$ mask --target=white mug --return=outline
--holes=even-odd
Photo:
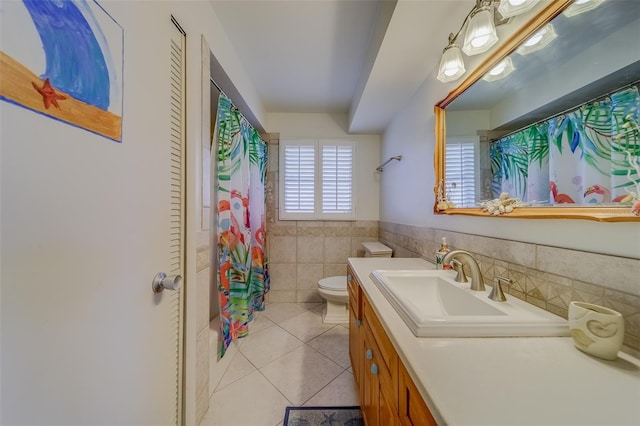
[[[615,360],[623,342],[624,334],[624,321],[622,315],[617,311],[601,306],[583,302],[572,301],[569,306],[568,317],[570,330],[576,347],[580,350],[584,352],[606,360]]]

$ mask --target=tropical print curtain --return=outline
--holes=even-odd
[[[548,151],[547,123],[533,125],[499,140],[491,145],[490,152],[492,175],[492,193],[496,199],[503,192],[509,193],[511,197],[518,198],[524,201],[533,202],[548,199],[549,163]]]
[[[629,131],[630,123],[638,123],[640,112],[640,97],[636,86],[631,86],[597,101],[586,103],[571,111],[526,128],[492,143],[490,151],[492,172],[492,194],[496,199],[503,191],[526,202],[547,201],[550,205],[567,203],[584,204],[606,204],[632,201],[629,192],[640,179],[630,160],[640,155],[640,140],[636,131]]]
[[[217,243],[219,259],[218,284],[221,329],[223,341],[221,356],[223,356],[233,338],[247,336],[249,323],[253,318],[253,312],[264,310],[266,293],[269,289],[269,279],[265,243],[265,184],[267,157],[266,143],[261,140],[258,133],[232,104],[229,98],[221,95],[219,99],[217,118],[214,136],[217,141]]]

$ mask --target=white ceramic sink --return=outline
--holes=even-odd
[[[562,318],[507,294],[508,301],[504,302],[491,301],[488,297],[491,289],[488,285],[486,291],[471,291],[468,284],[454,282],[454,271],[429,270],[374,270],[369,276],[416,336],[421,337],[481,337],[504,336],[570,336],[568,322]]]

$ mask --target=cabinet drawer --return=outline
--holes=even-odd
[[[361,320],[362,318],[362,311],[361,290],[359,285],[350,267],[348,267],[347,274],[347,278],[349,298],[349,303],[350,307],[353,311],[356,319]]]
[[[363,294],[363,315],[364,319],[368,324],[375,340],[380,350],[383,359],[388,369],[392,371],[396,374],[397,362],[397,354],[392,344],[372,308],[369,301]]]

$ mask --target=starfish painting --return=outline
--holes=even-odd
[[[42,87],[38,87],[36,83],[32,82],[33,87],[43,96],[43,100],[45,108],[48,109],[52,103],[56,108],[60,109],[58,102],[58,100],[64,100],[68,97],[56,93],[54,88],[50,85],[49,77],[44,82]]]

